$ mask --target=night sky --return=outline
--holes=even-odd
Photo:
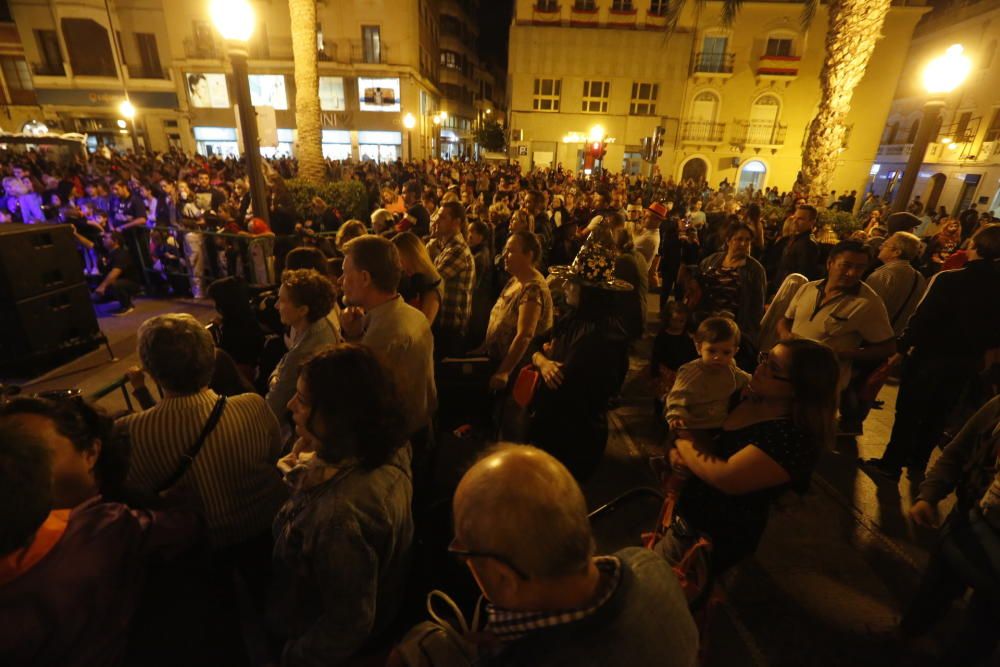
[[[509,27],[512,15],[514,0],[480,0],[479,21],[480,30],[479,51],[480,57],[506,69],[507,59],[507,47]]]

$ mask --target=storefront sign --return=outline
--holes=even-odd
[[[120,91],[107,91],[64,89],[46,89],[40,88],[35,90],[39,104],[48,105],[82,106],[99,107],[117,107],[124,99],[124,94]],[[144,107],[149,108],[178,109],[178,104],[177,94],[171,92],[131,91],[129,95],[131,102],[140,110]]]
[[[321,126],[325,128],[348,128],[352,126],[353,118],[351,112],[321,112],[320,116],[321,120]]]

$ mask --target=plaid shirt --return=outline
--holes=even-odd
[[[487,605],[488,622],[485,630],[504,642],[510,642],[519,639],[532,631],[580,621],[592,615],[613,596],[621,580],[621,562],[616,556],[602,556],[594,559],[595,564],[602,575],[602,583],[595,603],[585,608],[554,611],[517,611],[502,609],[491,604]]]
[[[437,326],[444,330],[454,331],[464,335],[467,330],[471,314],[472,296],[475,278],[475,264],[473,256],[464,238],[457,233],[449,239],[437,241],[438,252],[434,260],[435,265],[442,278],[444,294],[436,322]]]

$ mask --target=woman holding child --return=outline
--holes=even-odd
[[[697,445],[694,440],[679,436],[669,456],[674,469],[685,469],[691,478],[683,485],[676,513],[694,532],[707,534],[713,541],[712,570],[722,572],[754,552],[767,523],[771,502],[788,490],[805,493],[822,448],[831,442],[834,432],[839,365],[831,348],[811,340],[799,339],[782,342],[760,357],[760,362],[747,387],[746,398],[725,416],[715,441],[709,446]],[[677,562],[684,546],[670,533],[658,546],[670,560]],[[717,335],[714,343],[701,342],[701,348],[726,346]]]

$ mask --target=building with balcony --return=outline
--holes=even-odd
[[[818,76],[825,56],[826,5],[821,4],[808,31],[800,29],[801,2],[744,2],[732,27],[721,24],[721,2],[688,3],[673,35],[666,32],[667,0],[517,0],[511,28],[508,68],[509,121],[512,153],[526,168],[560,164],[567,169],[583,169],[585,146],[592,131],[599,126],[609,142],[603,168],[634,173],[644,170],[641,154],[642,140],[660,126],[665,128],[663,152],[656,165],[666,178],[704,178],[714,185],[724,180],[743,186],[790,188],[800,168],[802,147],[820,95]],[[912,2],[893,4],[864,81],[854,90],[850,138],[843,149],[832,187],[840,190],[863,188],[892,99],[890,91],[902,69],[913,28],[927,9]]]
[[[441,107],[447,114],[442,123],[441,136],[441,156],[446,157],[470,157],[475,155],[474,131],[486,118],[495,114],[502,115],[503,100],[502,87],[497,85],[497,78],[489,64],[481,60],[478,54],[479,26],[478,22],[479,0],[440,0],[440,61],[439,76],[442,95]]]
[[[1000,3],[996,0],[959,2],[928,14],[917,26],[907,58],[907,66],[900,80],[884,130],[878,153],[870,170],[869,188],[877,194],[891,198],[901,179],[911,152],[927,95],[921,84],[921,69],[927,61],[941,54],[952,44],[961,44],[972,63],[972,70],[963,84],[945,98],[939,125],[935,128],[912,192],[929,208],[944,206],[949,213],[958,213],[974,202],[980,211],[989,210],[1000,217],[1000,91],[996,84],[1000,76],[1000,55],[997,50],[1000,39]]]
[[[0,41],[2,83],[7,99],[35,103],[21,116],[40,116],[52,130],[86,132],[91,144],[130,145],[132,139],[118,127],[118,105],[127,93],[137,109],[136,126],[141,144],[159,151],[172,146],[203,153],[236,154],[239,150],[232,71],[225,56],[225,45],[210,21],[207,0],[118,0],[111,2],[111,24],[103,0],[62,1],[0,0],[0,8],[10,11],[19,41],[19,55],[10,55]],[[318,2],[319,91],[324,154],[332,158],[392,160],[404,156],[409,144],[415,157],[436,155],[439,130],[432,120],[440,105],[437,0],[362,0],[335,2]],[[288,3],[252,0],[259,21],[248,46],[250,88],[253,105],[275,119],[277,145],[261,148],[263,154],[292,154],[295,141],[295,87]],[[411,112],[418,121],[408,143],[401,117]],[[9,32],[0,12],[0,40]]]

